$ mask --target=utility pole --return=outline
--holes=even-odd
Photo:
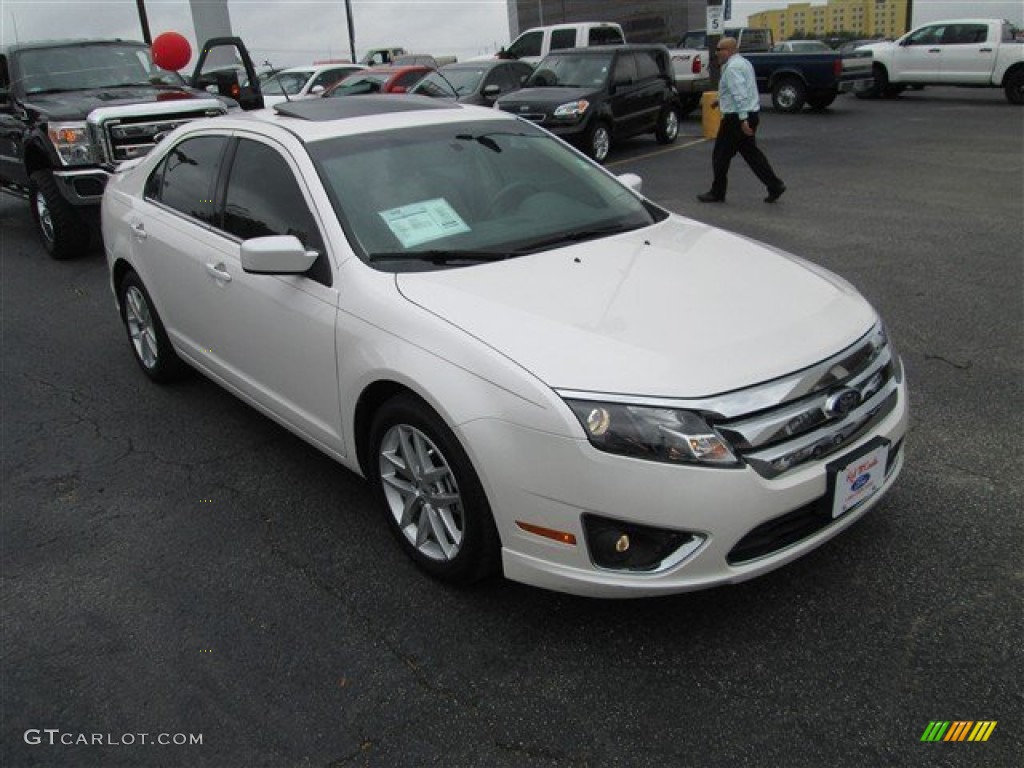
[[[143,40],[147,45],[152,45],[152,40],[144,0],[136,0],[136,2],[142,30]]]
[[[350,47],[351,59],[352,63],[357,63],[355,48],[355,40],[353,16],[351,6],[351,0],[345,0],[346,14]]]

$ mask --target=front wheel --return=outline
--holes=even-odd
[[[129,336],[135,358],[146,375],[154,381],[164,383],[180,377],[187,368],[176,354],[169,340],[162,322],[143,283],[135,271],[130,271],[122,279],[117,292],[122,319]]]
[[[806,101],[806,86],[799,80],[795,78],[784,78],[775,85],[772,91],[772,100],[774,108],[779,112],[788,113],[797,113],[802,109]]]
[[[676,140],[679,130],[679,114],[674,107],[665,107],[659,117],[655,133],[657,142],[661,144],[671,144]]]
[[[456,437],[439,416],[423,402],[409,393],[387,401],[376,414],[370,431],[368,473],[391,530],[411,559],[420,567],[438,579],[457,584],[472,584],[496,570],[500,550],[499,539],[485,493],[468,457]]]
[[[858,90],[854,93],[858,98],[865,99],[874,99],[882,97],[885,93],[888,87],[888,77],[886,69],[883,66],[875,64],[872,69],[873,83],[870,87],[862,90]]]
[[[1005,83],[1005,94],[1008,101],[1013,104],[1020,105],[1024,104],[1024,70],[1018,70],[1007,77]]]
[[[604,121],[596,120],[591,125],[587,131],[584,148],[585,153],[592,159],[599,163],[603,163],[607,158],[610,151],[611,143],[611,135],[609,127]]]
[[[30,204],[33,217],[47,253],[56,260],[66,260],[87,249],[89,245],[89,229],[81,214],[60,193],[52,172],[48,170],[39,170],[30,175]]]

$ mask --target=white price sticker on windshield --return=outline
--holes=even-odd
[[[378,213],[404,248],[408,248],[455,234],[467,232],[471,229],[444,198],[436,198],[431,200],[423,201],[380,212]]]

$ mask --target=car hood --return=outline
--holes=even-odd
[[[500,352],[554,388],[658,397],[703,397],[758,384],[815,364],[855,342],[876,323],[876,313],[848,283],[819,267],[750,240],[675,215],[660,224],[636,231],[497,263],[443,271],[403,273],[396,278],[399,291],[413,303],[441,317]]]
[[[208,101],[217,98],[205,92],[183,87],[127,86],[85,90],[78,90],[44,94],[29,94],[26,99],[26,104],[29,108],[50,119],[83,119],[95,108],[183,100],[204,99]]]
[[[589,99],[602,92],[602,89],[573,87],[531,87],[515,91],[500,98],[499,103],[500,107],[507,110],[523,107],[559,105],[565,103],[582,99]]]

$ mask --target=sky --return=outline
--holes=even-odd
[[[509,43],[509,26],[505,0],[352,0],[357,57],[370,47],[400,45],[411,52],[458,56],[459,60],[492,52]],[[295,66],[326,58],[346,58],[350,55],[344,0],[227,0],[232,31],[246,42],[258,67],[268,60],[275,66]],[[0,43],[71,37],[115,37],[143,39],[135,0],[0,0]],[[1024,2],[1019,0],[914,0],[914,24],[945,18],[968,17],[1008,18],[1019,25],[1024,24]],[[196,43],[188,0],[144,0],[152,37],[166,31],[177,31]],[[743,22],[748,14],[786,6],[786,0],[733,0],[733,18]]]

